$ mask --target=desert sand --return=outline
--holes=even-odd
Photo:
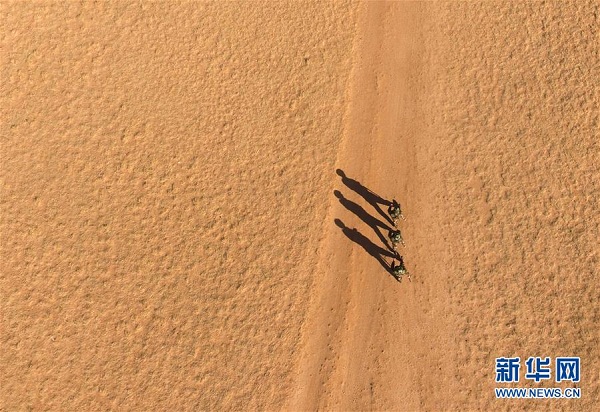
[[[539,2],[65,2],[1,2],[0,289],[0,411],[347,410],[431,411],[476,410],[558,410],[591,411],[600,409],[600,309],[599,296],[600,175],[598,2],[572,1]],[[581,356],[581,399],[495,400],[494,360],[502,356]],[[386,246],[385,201],[396,198],[407,219],[399,223],[407,246],[400,249],[412,279],[397,282],[384,267],[392,260]],[[569,386],[542,381],[539,387]]]

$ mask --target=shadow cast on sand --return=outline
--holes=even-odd
[[[381,230],[385,230],[386,233],[393,229],[392,228],[380,220],[372,216],[362,207],[353,201],[346,199],[340,191],[336,190],[335,189],[334,194],[345,208],[357,216],[373,229],[381,241],[390,251],[395,250],[390,245],[387,239],[383,234]]]
[[[389,206],[393,203],[392,202],[384,199],[370,190],[364,186],[359,182],[346,176],[343,170],[337,168],[336,172],[342,179],[342,183],[350,189],[356,193],[364,198],[372,207],[376,209],[381,216],[384,217],[389,224],[393,225],[392,219],[383,210],[380,205]]]
[[[386,269],[387,272],[395,278],[391,269],[391,265],[383,258],[386,257],[393,259],[397,257],[397,255],[375,244],[369,239],[354,228],[349,228],[339,219],[335,219],[334,222],[350,240],[360,245],[363,249],[380,263],[382,267]]]

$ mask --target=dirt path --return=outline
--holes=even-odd
[[[433,277],[441,263],[428,257],[443,256],[442,245],[434,230],[430,200],[437,183],[434,172],[427,163],[420,164],[431,147],[425,129],[421,90],[426,74],[423,69],[422,26],[426,11],[422,5],[398,3],[367,3],[360,11],[351,94],[351,104],[347,118],[347,128],[337,164],[348,180],[336,175],[335,187],[341,194],[341,200],[332,193],[330,213],[327,219],[327,232],[320,260],[317,290],[321,294],[313,303],[304,336],[306,340],[299,382],[299,390],[289,408],[293,410],[323,408],[337,410],[396,409],[401,405],[412,410],[421,404],[418,387],[444,378],[441,374],[423,375],[415,367],[423,362],[443,363],[445,325],[440,313],[446,299],[443,283]],[[408,219],[400,224],[408,246],[401,250],[414,281],[398,283],[387,271],[378,257],[385,245],[380,237],[387,238],[388,223],[379,211],[388,209],[386,205],[374,205],[354,190],[355,181],[388,201],[395,197],[400,201]],[[381,254],[386,265],[392,258]],[[351,229],[356,229],[359,234],[352,237]],[[442,398],[443,388],[435,395]]]

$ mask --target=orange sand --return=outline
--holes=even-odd
[[[600,410],[600,312],[599,295],[600,175],[598,2],[573,0],[557,2],[309,2],[217,2],[1,3],[2,113],[0,159],[0,410],[516,410]],[[582,356],[582,400],[494,400],[494,358],[501,356]],[[384,199],[398,198],[408,219],[400,223],[407,248],[401,249],[413,281],[396,282],[370,253],[385,245],[368,223],[386,219],[336,175],[337,168]],[[347,238],[352,228],[356,228],[365,247]]]

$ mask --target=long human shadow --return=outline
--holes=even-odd
[[[364,186],[359,182],[346,176],[343,170],[337,168],[336,172],[342,179],[342,181],[347,187],[355,192],[361,196],[385,218],[387,222],[393,225],[391,218],[382,209],[380,205],[388,206],[393,203],[382,198]]]
[[[363,235],[355,228],[351,229],[346,226],[340,219],[335,219],[334,221],[337,226],[341,228],[343,233],[351,240],[359,245],[368,253],[380,263],[383,268],[385,268],[388,273],[393,276],[390,265],[385,261],[384,256],[394,259],[396,256],[389,251],[378,246],[372,242],[367,237]]]
[[[382,229],[388,232],[392,229],[389,226],[380,220],[372,216],[362,207],[353,201],[346,199],[340,191],[336,190],[335,189],[334,194],[345,208],[353,213],[370,226],[377,235],[383,244],[391,251],[393,250],[388,241],[381,231]]]

